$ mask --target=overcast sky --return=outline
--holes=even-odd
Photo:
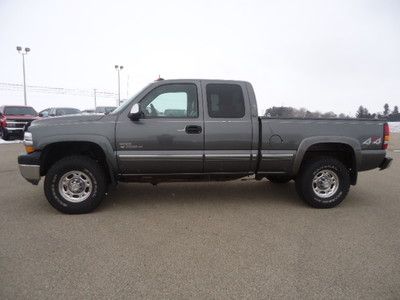
[[[353,115],[360,103],[372,111],[382,111],[383,104],[400,105],[400,0],[352,1],[235,1],[231,0],[195,1],[71,1],[34,1],[0,0],[0,82],[22,83],[21,57],[14,48],[18,45],[29,46],[32,50],[26,58],[27,84],[32,85],[90,89],[96,88],[116,92],[117,86],[115,64],[124,64],[121,81],[123,97],[136,91],[160,75],[165,78],[207,78],[248,80],[253,84],[258,100],[259,114],[263,114],[267,107],[285,105],[323,111],[343,112]],[[51,106],[73,106],[83,109],[93,106],[92,99],[75,96],[49,95],[28,93],[28,102],[38,110]],[[0,104],[23,104],[23,93],[0,90]],[[100,99],[101,104],[115,104],[113,99]]]

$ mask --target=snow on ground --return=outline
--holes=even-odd
[[[390,132],[400,132],[400,122],[389,122]]]
[[[6,141],[0,138],[0,144],[11,144],[22,143],[22,141],[20,140],[12,140]]]

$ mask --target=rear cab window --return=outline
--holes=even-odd
[[[206,87],[208,113],[211,118],[240,118],[244,117],[245,113],[245,106],[243,92],[241,86],[234,84],[207,84]]]

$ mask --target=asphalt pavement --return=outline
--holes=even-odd
[[[360,173],[358,183],[339,207],[325,210],[310,208],[301,202],[295,192],[294,183],[279,185],[248,179],[229,182],[146,184],[120,184],[117,190],[111,192],[95,212],[87,215],[64,215],[55,210],[48,204],[43,192],[43,181],[37,186],[31,185],[22,178],[17,170],[16,157],[24,148],[19,144],[3,144],[0,148],[0,299],[152,298],[174,299],[189,298],[332,298],[399,299],[400,293],[400,153],[392,151],[388,153],[395,159],[390,170]],[[394,145],[398,145],[399,135],[394,135]]]

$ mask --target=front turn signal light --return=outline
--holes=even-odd
[[[29,146],[25,145],[25,149],[28,155],[29,154],[35,152],[36,149],[32,146]]]

